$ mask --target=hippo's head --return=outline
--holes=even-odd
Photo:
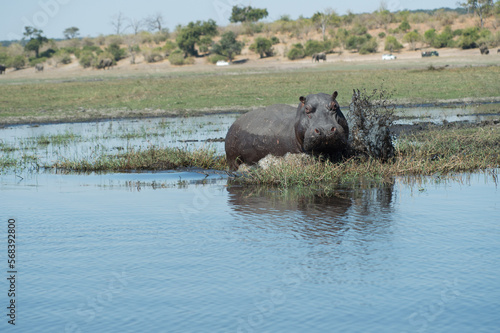
[[[317,154],[334,155],[346,148],[349,131],[346,119],[342,113],[336,98],[338,94],[336,90],[332,95],[322,93],[309,95],[306,97],[301,96],[296,115],[295,130],[296,138],[301,145],[304,152],[312,154]]]

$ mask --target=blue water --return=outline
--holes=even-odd
[[[159,173],[86,175],[24,174],[22,179],[14,174],[0,175],[0,259],[3,277],[0,281],[0,332],[10,331],[7,314],[7,220],[14,217],[17,227],[16,331],[21,332],[498,332],[500,328],[500,192],[491,173],[458,176],[456,180],[446,182],[431,177],[408,181],[396,178],[394,185],[338,191],[334,198],[305,198],[296,193],[281,196],[272,191],[228,186],[226,176],[185,171]]]

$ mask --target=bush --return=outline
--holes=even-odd
[[[161,30],[163,31],[156,32],[153,36],[153,38],[152,38],[155,43],[158,44],[165,41],[169,38],[169,34],[168,30]]]
[[[172,66],[173,65],[178,65],[176,66],[184,65],[185,61],[183,52],[180,50],[178,49],[174,51],[169,55],[168,59]]]
[[[274,45],[281,43],[280,42],[279,38],[275,36],[271,37],[271,43]]]
[[[299,43],[300,44],[294,44],[291,50],[288,52],[287,57],[291,60],[301,59],[305,57],[305,51],[303,45]]]
[[[222,55],[216,54],[212,55],[211,54],[208,58],[208,60],[211,64],[215,64],[219,61],[227,61],[227,57]]]
[[[17,70],[21,69],[25,66],[26,62],[26,60],[24,56],[18,55],[11,58],[10,57],[10,62],[7,63],[6,66],[15,68]]]
[[[249,49],[254,52],[259,54],[261,58],[268,57],[273,55],[272,41],[266,38],[262,37],[257,37],[254,42],[254,43],[250,45]]]
[[[386,37],[386,33],[384,32],[380,32],[378,35],[378,37],[382,39]]]
[[[169,56],[172,52],[173,51],[177,48],[177,44],[174,42],[170,40],[167,40],[165,44],[161,49],[165,56]]]
[[[50,48],[42,52],[40,52],[39,57],[50,58],[56,53],[56,50],[52,49],[54,48]]]
[[[374,44],[371,40],[374,39],[368,34],[360,36],[354,36],[352,35],[348,37],[345,43],[345,48],[349,50],[357,50],[358,52],[363,48],[363,52],[371,53],[367,50],[372,48]],[[370,44],[366,43],[370,42]]]
[[[164,58],[164,57],[159,50],[149,50],[144,53],[144,58],[146,62],[151,63],[159,62],[163,60]]]
[[[479,28],[475,27],[470,27],[465,29],[464,29],[461,36],[458,41],[458,46],[463,49],[467,49],[474,48],[478,47],[479,44],[477,43],[480,37],[480,33]]]
[[[399,25],[398,29],[404,32],[406,32],[411,29],[411,27],[407,20],[405,20],[407,19],[403,20],[401,24]]]
[[[109,46],[109,47],[105,50],[111,54],[111,58],[115,61],[119,61],[121,59],[125,58],[126,52],[126,50],[120,47],[118,44],[114,43],[110,45]]]
[[[371,38],[361,45],[360,50],[359,48],[359,53],[362,54],[376,53],[378,49],[378,43],[376,39],[372,38]]]
[[[72,60],[71,59],[70,53],[65,50],[61,49],[54,54],[52,58],[54,62],[55,66],[56,66],[59,64],[67,64],[71,63]]]
[[[385,45],[384,50],[392,52],[401,50],[403,47],[403,45],[397,41],[396,37],[392,36],[388,36],[385,41]]]
[[[122,36],[118,35],[108,35],[110,36],[106,36],[106,45],[107,43],[110,47],[113,43],[114,44],[120,45],[123,44],[123,40]]]
[[[356,35],[359,36],[367,34],[367,27],[363,25],[359,24],[357,24],[350,30],[350,34],[352,35]]]
[[[79,59],[79,63],[83,68],[87,68],[92,66],[93,61],[95,57],[94,53],[91,51],[87,50],[83,50],[80,54]]]
[[[32,57],[30,58],[29,59],[29,65],[32,67],[38,64],[44,63],[47,59],[46,57],[42,57],[36,58],[37,57]]]

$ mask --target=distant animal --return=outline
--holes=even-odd
[[[109,69],[113,64],[113,63],[112,59],[106,58],[105,59],[101,59],[99,63],[99,68],[106,69],[107,66],[108,68]]]
[[[282,104],[277,104],[249,112],[238,118],[229,129],[225,141],[226,157],[231,169],[236,170],[242,163],[249,164],[254,164],[269,154],[276,156],[283,156],[288,153],[305,153],[311,155],[322,155],[334,159],[339,158],[346,149],[349,132],[347,121],[340,109],[337,99],[337,90],[332,95],[323,93],[311,94],[306,97],[300,96],[298,107]]]
[[[39,63],[40,64],[36,64],[35,67],[36,72],[40,72],[41,71],[43,72],[44,67],[43,64]]]
[[[0,75],[4,73],[5,73],[6,69],[6,66],[2,65],[0,65]]]
[[[497,53],[500,53],[500,49],[497,49]]]
[[[323,52],[319,53],[315,53],[312,55],[312,59],[313,63],[315,61],[319,62],[319,60],[327,61],[326,60],[326,54]]]
[[[484,44],[480,46],[480,51],[483,56],[483,54],[487,55],[489,54],[489,50],[486,45],[485,46]]]

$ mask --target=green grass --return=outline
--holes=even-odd
[[[226,161],[224,157],[217,156],[214,149],[200,149],[192,151],[176,148],[160,148],[154,146],[144,150],[130,151],[123,153],[112,155],[100,155],[94,159],[72,159],[64,158],[54,164],[46,167],[82,172],[101,171],[109,172],[114,171],[130,171],[165,170],[174,169],[182,167],[195,167],[207,169],[226,169]]]
[[[152,115],[156,109],[173,111],[223,109],[227,110],[280,103],[292,104],[298,102],[298,98],[309,93],[339,91],[339,100],[342,105],[348,105],[351,99],[353,88],[371,90],[382,86],[389,91],[393,91],[393,98],[397,101],[420,103],[435,102],[441,99],[500,97],[500,66],[489,67],[471,67],[449,68],[438,71],[431,71],[423,69],[391,69],[337,70],[332,67],[323,67],[323,70],[313,69],[299,69],[266,73],[245,72],[241,71],[218,73],[193,73],[169,77],[147,76],[136,78],[107,78],[102,81],[42,82],[18,84],[9,84],[5,79],[0,86],[2,92],[0,99],[0,122],[9,117],[23,117],[46,120],[65,119],[76,120],[91,116],[97,118]]]

